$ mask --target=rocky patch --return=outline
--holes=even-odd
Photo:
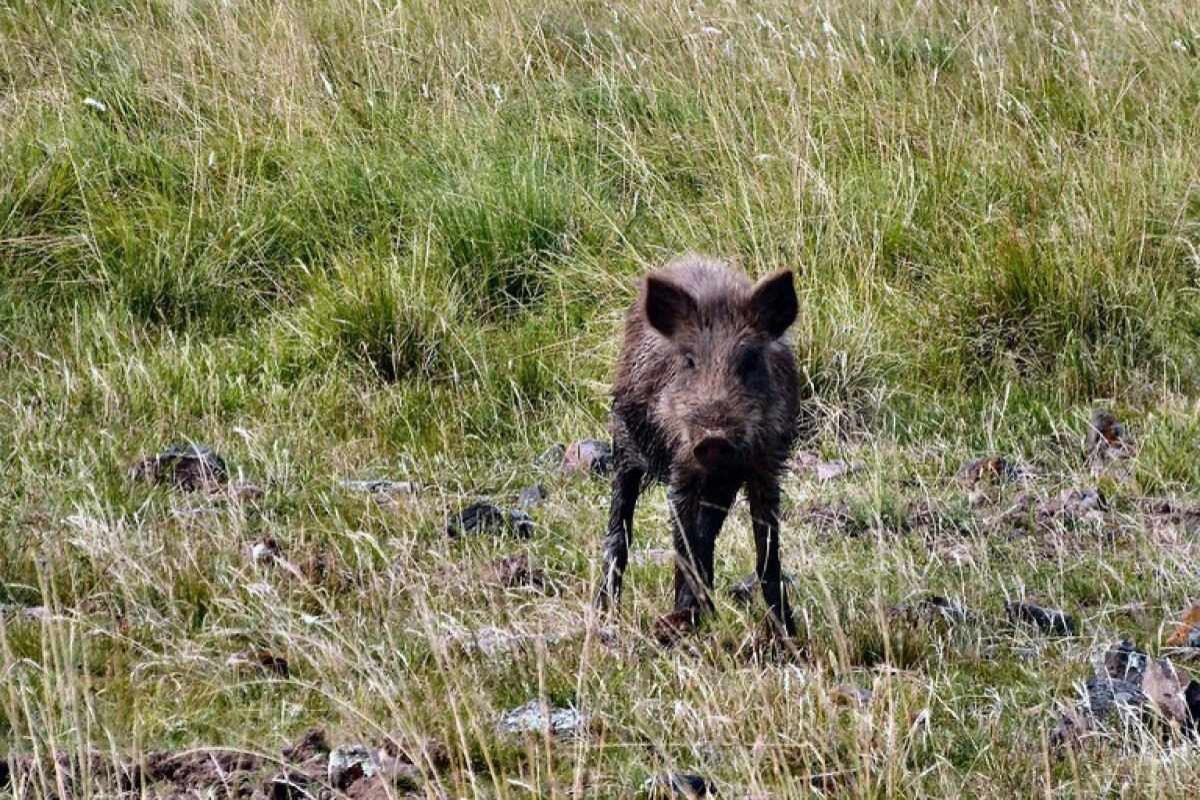
[[[1096,736],[1126,738],[1131,723],[1151,729],[1166,723],[1165,734],[1175,731],[1194,735],[1200,725],[1200,684],[1185,674],[1167,659],[1150,657],[1127,640],[1110,645],[1104,653],[1093,675],[1085,683],[1083,696],[1079,702],[1062,710],[1050,739],[1056,747],[1076,746]]]
[[[522,538],[527,538],[532,535],[534,524],[532,519],[525,511],[505,509],[487,501],[480,501],[471,504],[452,516],[447,525],[447,534],[452,537],[484,533],[513,535]]]
[[[586,724],[586,718],[576,709],[569,707],[551,707],[537,700],[532,700],[527,703],[503,713],[497,724],[497,729],[503,734],[515,735],[548,733],[557,737],[570,737],[582,735]]]
[[[228,482],[228,471],[225,460],[210,448],[201,444],[177,443],[169,446],[159,454],[140,457],[130,468],[130,479],[158,485],[168,485],[187,491],[216,491]]]
[[[1077,625],[1073,617],[1059,609],[1043,607],[1031,602],[1006,602],[1005,607],[1009,619],[1015,622],[1031,624],[1044,634],[1059,636],[1073,636],[1077,634]]]

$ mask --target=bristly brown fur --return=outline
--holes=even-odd
[[[632,533],[632,508],[646,476],[669,485],[675,519],[677,556],[676,611],[710,606],[706,596],[712,580],[712,543],[737,492],[744,487],[751,502],[757,540],[762,535],[759,570],[768,602],[790,634],[790,615],[775,574],[778,568],[777,513],[779,476],[797,437],[798,379],[793,351],[780,337],[796,315],[796,301],[790,272],[777,273],[756,284],[723,262],[687,254],[644,279],[638,299],[629,310],[613,388],[614,494],[606,550],[606,578],[600,594],[603,604],[616,599]],[[707,442],[719,443],[721,456],[712,463],[701,463]]]

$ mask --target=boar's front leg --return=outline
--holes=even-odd
[[[752,481],[747,488],[756,548],[756,574],[762,588],[764,599],[774,620],[788,637],[795,636],[795,625],[785,589],[783,585],[779,549],[779,520],[780,490],[777,477],[771,476]]]
[[[701,614],[715,609],[712,598],[715,542],[737,491],[737,486],[717,486],[673,485],[670,494],[673,517],[673,535],[676,554],[675,595],[674,615],[687,617],[694,623]]]
[[[602,583],[596,597],[596,605],[603,610],[612,607],[618,602],[628,558],[628,553],[633,533],[633,518],[636,505],[642,486],[643,472],[640,468],[624,463],[618,463],[613,480],[609,519],[604,544]]]

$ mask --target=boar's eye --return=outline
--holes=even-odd
[[[696,362],[694,356],[690,353],[683,353],[683,362],[686,369],[690,370],[694,370],[696,367]]]
[[[764,370],[763,354],[760,348],[751,348],[744,351],[738,356],[737,369],[740,376],[744,381],[749,382],[759,379],[763,376]]]

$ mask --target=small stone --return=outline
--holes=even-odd
[[[282,556],[282,552],[276,541],[272,538],[267,538],[255,543],[250,548],[250,560],[253,565],[258,566],[267,566],[276,563]]]
[[[541,484],[533,484],[522,489],[517,500],[517,506],[522,509],[529,510],[539,507],[544,503],[548,496],[546,489]]]
[[[411,495],[417,493],[417,488],[414,483],[407,481],[397,481],[386,479],[372,479],[368,480],[342,480],[338,482],[338,486],[347,491],[355,493],[378,495],[378,494],[393,495]]]
[[[522,538],[527,538],[532,535],[534,523],[530,516],[521,510],[507,510],[486,501],[479,501],[471,504],[452,518],[447,527],[447,534],[453,537],[474,533],[510,533]]]
[[[1135,647],[1133,643],[1127,640],[1122,640],[1111,645],[1104,653],[1102,664],[1104,674],[1114,680],[1128,681],[1140,687],[1147,667],[1148,657],[1145,653]]]
[[[374,775],[378,768],[368,747],[361,744],[341,745],[330,752],[328,764],[328,784],[343,792],[355,782]]]
[[[815,475],[818,481],[826,482],[847,476],[862,470],[865,466],[860,462],[849,463],[843,460],[838,460],[817,463],[815,467]]]
[[[463,653],[479,652],[491,657],[515,651],[530,644],[533,637],[526,634],[509,631],[499,627],[485,627],[477,629],[454,628],[449,631],[451,639]]]
[[[1019,622],[1028,622],[1033,624],[1043,633],[1062,636],[1075,636],[1077,631],[1076,624],[1073,618],[1062,610],[1042,607],[1030,602],[1005,602],[1006,611],[1010,619]]]
[[[338,482],[338,486],[348,492],[368,495],[382,508],[389,510],[396,510],[411,505],[415,500],[419,491],[417,484],[409,481],[397,481],[386,479],[373,479],[369,480],[343,480]]]
[[[562,458],[561,470],[564,475],[588,475],[602,477],[610,474],[612,455],[610,443],[594,439],[585,439],[573,443],[567,447]]]
[[[705,797],[716,793],[709,781],[700,775],[685,773],[665,773],[649,778],[643,785],[643,792],[649,799],[678,797],[687,798],[698,798]]]
[[[213,491],[228,482],[228,472],[224,459],[204,445],[175,443],[157,455],[141,457],[129,470],[132,479],[155,484],[168,484],[187,491]]]
[[[585,724],[585,717],[575,708],[550,707],[537,700],[532,700],[523,705],[505,712],[498,721],[498,728],[501,733],[510,734],[550,733],[556,736],[568,737],[580,734]]]

